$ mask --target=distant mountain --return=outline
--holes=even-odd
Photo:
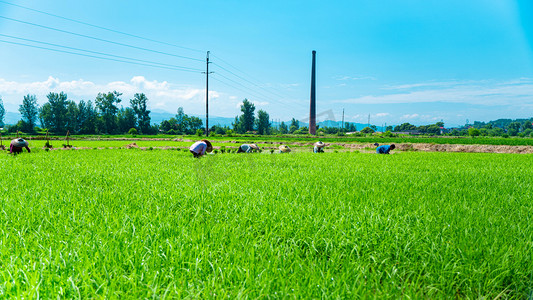
[[[7,111],[4,119],[4,123],[7,124],[14,124],[18,123],[19,120],[21,120],[21,114],[17,112],[15,112]]]
[[[175,117],[176,114],[171,113],[163,110],[153,109],[150,114],[152,124],[159,124],[163,121]],[[214,116],[209,116],[209,125],[211,126],[215,125],[226,126],[231,126],[235,118],[230,118]],[[192,116],[199,117],[202,121],[205,126],[205,115],[190,115]]]

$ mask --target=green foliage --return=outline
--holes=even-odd
[[[261,135],[265,135],[269,134],[271,125],[270,120],[269,114],[265,111],[263,110],[259,110],[257,114],[256,124],[257,128],[257,132]]]
[[[468,133],[470,136],[475,137],[480,135],[480,131],[476,128],[475,128],[472,127],[468,129]]]
[[[136,135],[137,133],[137,129],[135,128],[130,128],[128,132],[128,134],[132,135]]]
[[[202,129],[197,129],[196,132],[196,136],[203,136],[204,134],[204,130]]]
[[[289,131],[287,125],[282,121],[279,126],[279,133],[282,134],[287,134]]]
[[[254,113],[255,109],[255,105],[247,99],[244,99],[240,107],[241,108],[242,116],[236,117],[233,126],[234,131],[241,134],[245,133],[249,131],[253,131],[254,127],[255,114]]]
[[[5,109],[1,96],[0,97],[0,128],[3,128],[5,125],[4,121],[6,112]]]
[[[292,118],[291,123],[289,127],[289,133],[291,133],[291,134],[295,132],[295,131],[299,129],[299,121],[295,120],[297,119]]]
[[[23,101],[19,108],[19,112],[21,113],[24,126],[21,131],[32,133],[34,132],[34,128],[36,124],[38,117],[39,110],[37,103],[37,99],[35,95],[31,95],[27,94],[29,95],[24,96]]]
[[[131,107],[136,115],[136,120],[138,124],[141,133],[145,134],[149,133],[150,129],[150,120],[151,122],[150,114],[150,110],[147,109],[147,105],[148,99],[144,93],[136,93],[133,99],[130,99],[130,103]]]
[[[66,127],[68,119],[68,113],[67,106],[68,102],[67,98],[67,94],[63,93],[51,93],[47,94],[48,102],[43,105],[40,109],[39,116],[41,123],[43,127],[48,129],[55,133],[64,133],[67,131]]]
[[[118,131],[117,124],[117,120],[116,116],[118,111],[119,110],[117,106],[121,101],[119,97],[123,94],[116,91],[106,93],[99,93],[96,98],[95,102],[97,108],[100,113],[102,120],[101,127],[101,132],[106,133],[114,133]]]
[[[361,132],[362,133],[367,134],[371,134],[375,132],[372,128],[368,127],[366,127],[362,129]]]

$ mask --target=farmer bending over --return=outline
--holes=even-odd
[[[313,152],[316,153],[324,153],[324,149],[322,149],[326,146],[325,145],[323,142],[319,141],[314,144]]]
[[[19,139],[13,139],[10,144],[10,153],[16,154],[21,153],[23,152],[23,148],[26,148],[29,154],[31,151],[29,147],[28,148],[29,143],[25,140],[21,138],[17,138]]]
[[[291,150],[288,146],[284,145],[280,145],[279,148],[279,153],[287,153],[291,152]]]
[[[242,144],[239,148],[237,152],[238,153],[250,153],[254,150],[260,151],[259,147],[255,144]]]
[[[196,159],[203,155],[207,152],[211,152],[213,149],[212,145],[208,140],[204,139],[195,143],[190,147],[190,151]]]
[[[392,145],[383,145],[376,148],[376,153],[381,154],[389,154],[391,150],[395,149],[395,144],[390,144]]]

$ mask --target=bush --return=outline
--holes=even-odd
[[[197,129],[196,131],[196,135],[199,136],[203,136],[204,134],[204,130],[202,129]]]
[[[130,128],[128,132],[128,134],[132,135],[136,135],[138,132],[136,128]]]

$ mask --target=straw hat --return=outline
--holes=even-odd
[[[321,148],[325,147],[325,144],[323,142],[319,141],[315,143],[314,146],[319,147],[317,148]]]
[[[258,144],[249,144],[249,145],[252,149],[259,150],[261,149],[256,145]]]
[[[211,143],[211,142],[206,139],[204,139],[200,141],[207,143],[205,144],[207,144],[206,153],[207,151],[209,153],[213,151],[213,147]]]
[[[290,152],[291,150],[288,146],[284,145],[280,145],[279,148],[280,151],[286,153]]]
[[[22,147],[26,147],[30,144],[27,141],[21,138],[17,138],[19,139],[14,139],[11,141],[11,145],[22,148]]]

